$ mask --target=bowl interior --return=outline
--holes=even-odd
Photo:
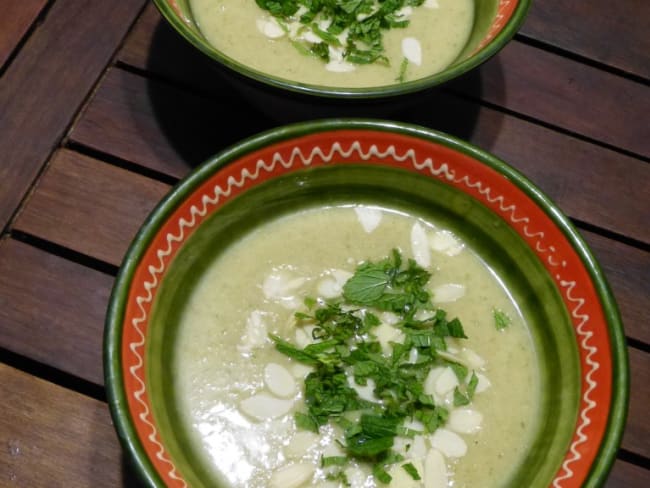
[[[286,127],[252,139],[206,163],[181,184],[156,209],[139,234],[118,277],[107,324],[107,383],[117,428],[144,475],[155,486],[214,486],[216,482],[199,452],[180,426],[173,367],[178,318],[206,267],[233,242],[269,217],[316,205],[340,203],[372,203],[410,211],[429,218],[458,234],[505,282],[528,323],[537,354],[540,375],[541,401],[533,446],[506,486],[583,486],[602,481],[615,454],[624,418],[626,373],[620,319],[595,262],[564,216],[523,177],[490,155],[452,138],[416,127],[373,121],[324,121]],[[613,388],[614,377],[623,384]]]
[[[354,99],[385,97],[410,93],[439,84],[456,77],[477,66],[493,55],[509,41],[523,22],[531,0],[476,0],[474,20],[471,32],[464,47],[453,62],[443,70],[427,77],[405,82],[369,88],[351,88],[322,86],[300,83],[270,75],[251,68],[224,54],[210,44],[200,30],[192,12],[189,0],[153,0],[168,22],[187,40],[211,59],[228,68],[228,73],[234,73],[271,87],[312,95],[327,97],[342,97]]]

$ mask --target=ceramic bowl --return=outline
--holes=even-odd
[[[231,242],[271,216],[318,202],[358,201],[414,206],[463,238],[472,249],[502,277],[527,320],[537,355],[541,393],[539,426],[522,465],[504,486],[567,487],[599,486],[604,482],[616,455],[626,418],[628,391],[628,367],[623,330],[616,304],[597,261],[567,217],[527,178],[499,159],[463,141],[417,126],[375,119],[331,119],[283,126],[248,139],[210,158],[176,186],[150,214],[127,253],[111,295],[105,330],[105,379],[111,413],[122,444],[136,468],[150,486],[214,486],[198,446],[191,444],[178,419],[173,355],[178,316],[203,269]]]
[[[364,100],[381,98],[386,99],[417,92],[435,86],[459,76],[478,66],[499,51],[514,35],[522,24],[530,4],[530,0],[486,0],[476,1],[476,12],[473,27],[465,46],[455,60],[440,72],[421,79],[371,88],[355,88],[312,85],[300,83],[294,80],[281,78],[257,71],[227,56],[209,44],[199,29],[193,16],[188,0],[153,0],[159,10],[170,25],[197,49],[206,55],[208,59],[240,87],[243,79],[247,94],[260,98],[258,91],[276,96],[287,96],[288,92],[294,95],[341,100]]]

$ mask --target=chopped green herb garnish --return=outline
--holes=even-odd
[[[459,319],[449,320],[446,313],[433,307],[426,287],[430,274],[413,260],[403,261],[400,252],[395,249],[390,256],[380,261],[362,263],[343,287],[342,299],[326,301],[306,300],[307,312],[296,313],[297,327],[310,324],[314,342],[302,349],[275,335],[270,336],[277,350],[294,360],[314,367],[304,381],[305,412],[295,413],[297,428],[318,432],[320,427],[330,422],[341,428],[341,438],[337,440],[347,456],[322,457],[322,467],[344,466],[349,458],[372,462],[374,478],[382,483],[389,483],[391,478],[386,466],[402,461],[403,457],[392,450],[396,436],[412,437],[433,432],[447,421],[449,412],[425,391],[424,383],[431,369],[437,366],[452,367],[463,386],[454,392],[454,404],[463,405],[471,402],[478,380],[474,372],[465,385],[469,370],[448,354],[446,340],[467,338]],[[375,333],[382,320],[374,312],[388,311],[396,315],[398,320],[395,325],[403,334],[402,342],[392,342],[390,353],[385,352]],[[373,399],[361,398],[354,386],[372,386]],[[421,478],[414,466],[409,463],[402,467],[416,480]],[[423,431],[415,430],[404,425],[411,420],[422,422]],[[345,481],[342,471],[327,476],[336,476],[338,481]]]
[[[420,7],[425,0],[285,0],[256,0],[257,5],[271,14],[288,34],[291,42],[302,54],[308,53],[328,62],[334,51],[338,59],[355,64],[379,63],[389,65],[385,52],[383,41],[384,32],[390,29],[407,27],[410,22],[409,18],[410,12],[404,8]],[[400,66],[398,81],[404,81],[406,69],[405,59]],[[306,32],[313,35],[305,36]],[[316,43],[314,37],[318,39]]]
[[[506,328],[510,325],[512,321],[510,317],[504,312],[498,309],[494,309],[493,314],[495,325],[497,330],[501,330]]]
[[[416,468],[413,464],[409,462],[401,466],[414,480],[421,480],[421,477]]]

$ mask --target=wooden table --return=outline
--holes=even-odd
[[[277,125],[230,88],[163,22],[152,4],[143,0],[3,0],[0,20],[0,348],[0,487],[91,487],[140,486],[120,449],[107,408],[102,376],[102,330],[109,292],[125,250],[147,214],[172,185],[206,157],[244,137]],[[571,217],[601,263],[619,303],[628,339],[632,386],[628,422],[619,454],[606,487],[650,487],[650,423],[646,417],[650,396],[650,42],[647,25],[650,9],[648,0],[592,1],[536,0],[520,33],[502,52],[474,72],[425,96],[417,108],[394,113],[389,118],[421,124],[465,138],[506,160],[529,176]],[[237,115],[225,128],[218,124],[223,113]]]

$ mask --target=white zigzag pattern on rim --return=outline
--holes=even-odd
[[[596,388],[597,384],[591,376],[599,369],[600,364],[592,358],[597,352],[597,348],[589,344],[589,339],[593,336],[593,332],[584,330],[584,326],[589,320],[589,315],[579,313],[585,302],[583,298],[576,298],[571,295],[576,285],[575,281],[569,281],[560,280],[560,285],[565,289],[565,293],[568,300],[576,304],[572,312],[572,316],[580,321],[579,325],[576,327],[576,331],[582,338],[580,345],[587,353],[585,361],[590,367],[585,377],[588,387],[583,396],[583,400],[587,405],[580,413],[581,422],[576,431],[577,439],[571,444],[570,449],[572,456],[570,459],[566,459],[562,466],[562,470],[564,474],[558,476],[554,481],[553,486],[557,488],[561,487],[561,482],[574,476],[574,473],[569,466],[582,458],[577,449],[579,445],[587,441],[587,436],[583,430],[592,422],[588,416],[589,411],[596,407],[596,401],[590,398],[591,392]]]
[[[297,160],[305,167],[310,165],[316,157],[328,164],[337,154],[347,159],[354,154],[362,160],[368,160],[373,157],[383,159],[389,157],[398,162],[409,161],[417,171],[427,170],[432,175],[462,184],[471,189],[475,189],[491,203],[497,204],[500,210],[514,224],[524,222],[523,231],[526,236],[537,240],[535,246],[538,252],[543,253],[556,250],[553,246],[545,247],[540,243],[545,234],[540,231],[534,232],[529,229],[529,218],[515,215],[516,208],[515,204],[506,204],[503,195],[494,196],[492,188],[484,186],[480,181],[472,182],[468,176],[456,179],[454,171],[445,163],[441,163],[436,167],[431,157],[418,162],[415,149],[409,149],[399,156],[393,144],[382,152],[373,143],[365,152],[360,141],[354,141],[346,151],[339,142],[334,142],[328,152],[324,152],[319,146],[314,147],[308,156],[304,155],[299,147],[294,147],[287,162],[277,151],[273,156],[270,164],[259,158],[252,173],[245,167],[241,172],[239,180],[231,176],[227,179],[227,186],[225,190],[216,184],[213,190],[213,195],[205,194],[201,196],[201,208],[190,206],[190,220],[181,217],[178,221],[178,229],[176,234],[168,233],[166,237],[166,249],[157,249],[158,266],[149,266],[148,270],[151,280],[144,283],[146,295],[136,297],[136,303],[141,315],[132,320],[132,325],[140,338],[139,341],[129,344],[129,348],[137,360],[136,364],[128,369],[141,388],[132,394],[142,409],[139,415],[140,420],[150,428],[148,439],[157,449],[156,457],[170,466],[169,477],[181,482],[183,487],[187,486],[184,480],[177,474],[175,466],[166,455],[164,447],[157,438],[157,427],[149,420],[150,410],[142,398],[146,391],[146,385],[139,375],[145,361],[138,350],[144,348],[145,336],[139,326],[147,320],[147,313],[142,304],[153,301],[153,291],[158,285],[158,278],[165,270],[164,259],[172,253],[174,243],[181,243],[185,238],[185,228],[192,229],[197,223],[197,218],[206,216],[210,206],[216,206],[222,197],[226,198],[231,195],[234,188],[242,188],[248,180],[256,181],[262,171],[269,173],[273,171],[278,164],[288,169],[294,166]],[[587,361],[592,367],[586,377],[591,387],[585,392],[584,401],[590,406],[581,412],[582,423],[577,430],[580,437],[570,448],[575,457],[565,462],[563,468],[567,471],[567,475],[554,481],[555,487],[563,479],[569,478],[574,474],[567,466],[581,457],[575,447],[587,439],[582,430],[591,422],[587,415],[595,404],[588,396],[596,385],[591,378],[592,373],[600,366],[590,359],[597,349],[586,344],[592,333],[582,331],[582,327],[588,320],[588,316],[577,315],[585,300],[571,297],[572,285],[566,291],[567,300],[578,303],[572,313],[574,317],[583,319],[578,328],[579,334],[583,335],[582,347],[589,351]],[[548,261],[552,266],[557,266],[549,256]],[[511,0],[505,0],[506,6]]]

